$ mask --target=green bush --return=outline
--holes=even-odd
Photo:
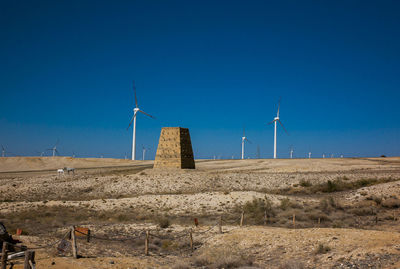
[[[266,197],[262,198],[264,199],[259,198],[259,199],[255,198],[254,197],[252,201],[246,202],[243,209],[245,213],[246,217],[246,220],[250,221],[250,223],[258,224],[262,224],[264,222],[264,218],[265,212],[268,217],[271,217],[275,215],[275,213],[272,207],[272,202]]]

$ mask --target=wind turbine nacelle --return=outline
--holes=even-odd
[[[279,117],[275,117],[274,120],[274,121],[278,121],[279,119]]]
[[[134,108],[133,110],[135,113],[139,111],[140,109],[138,108]]]

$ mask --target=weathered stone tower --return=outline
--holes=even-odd
[[[154,164],[154,168],[171,168],[194,169],[195,167],[194,159],[189,130],[190,129],[178,127],[165,127],[162,128]]]

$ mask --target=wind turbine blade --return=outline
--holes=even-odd
[[[134,92],[135,102],[136,108],[138,108],[138,104],[136,92],[135,81],[133,81],[133,88]]]
[[[134,114],[127,128],[127,130],[128,130],[130,126],[131,126],[135,116]]]
[[[289,134],[285,128],[280,120],[278,120],[278,121],[284,130],[287,134],[288,136]]]
[[[252,142],[246,138],[244,139],[251,144],[252,144]]]
[[[268,125],[273,123],[277,120],[274,119],[274,120],[266,124]]]
[[[138,111],[140,112],[154,119],[156,118],[151,115],[141,110]]]
[[[281,99],[280,97],[278,103],[277,117],[279,118],[280,105]]]
[[[243,127],[243,137],[245,137],[245,127]]]

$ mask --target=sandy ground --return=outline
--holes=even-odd
[[[350,205],[365,201],[366,197],[378,196],[383,198],[400,197],[400,158],[325,159],[239,160],[204,160],[196,161],[196,170],[152,169],[152,161],[139,161],[104,159],[77,159],[65,157],[30,158],[0,158],[0,215],[11,216],[27,210],[38,210],[72,208],[78,212],[84,209],[103,214],[140,210],[157,215],[166,214],[177,218],[208,215],[213,216],[233,211],[256,198],[267,198],[277,207],[286,198],[301,205],[319,204],[325,194],[306,195],[272,194],[277,190],[296,186],[303,181],[319,184],[332,180],[344,179],[350,182],[362,179],[390,179],[390,182],[332,194],[343,205]],[[253,259],[257,267],[268,268],[399,268],[400,254],[400,221],[389,221],[388,217],[382,216],[382,225],[367,231],[369,223],[364,229],[289,229],[273,227],[250,226],[240,229],[236,226],[226,226],[224,235],[217,234],[215,227],[211,234],[194,236],[200,243],[194,253],[172,253],[161,255],[156,251],[146,258],[141,251],[134,250],[118,254],[115,249],[100,248],[82,259],[74,260],[69,257],[59,257],[54,253],[39,251],[37,259],[42,268],[171,268],[178,260],[187,265],[180,268],[190,268],[195,266],[194,258],[210,251],[226,257],[225,253],[244,253]],[[55,171],[65,166],[76,168],[76,174],[60,176]],[[116,229],[128,230],[131,224],[134,229],[146,229],[124,219]],[[320,243],[331,248],[325,255],[314,252]],[[23,241],[40,245],[40,238],[33,236]],[[92,230],[104,233],[104,228],[94,224]],[[187,228],[175,226],[170,233],[175,233]],[[153,223],[143,223],[147,227],[155,227]],[[90,227],[90,219],[86,218],[85,223]],[[397,210],[389,213],[398,214]]]

